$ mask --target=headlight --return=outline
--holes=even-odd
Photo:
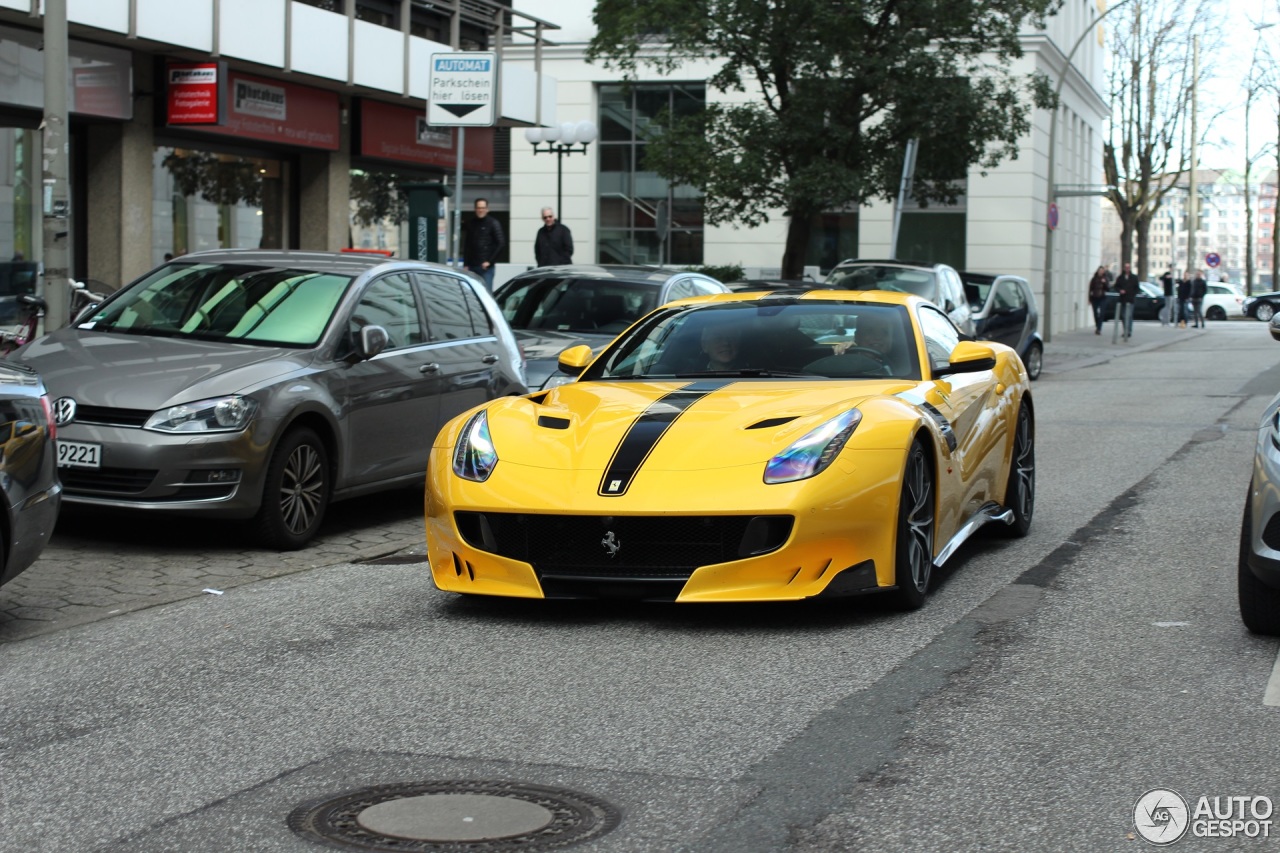
[[[803,436],[767,463],[763,482],[770,484],[790,482],[813,477],[827,468],[839,453],[861,420],[862,415],[858,409],[851,409],[832,419]]]
[[[200,432],[229,432],[241,430],[247,426],[257,408],[256,402],[251,399],[237,395],[203,400],[171,407],[154,413],[144,425],[144,429],[173,433]]]
[[[455,474],[464,479],[479,482],[485,482],[499,461],[491,439],[487,419],[487,410],[482,410],[470,418],[464,426],[454,452],[452,468]]]
[[[571,383],[576,381],[576,376],[556,371],[545,382],[541,390],[545,390]]]

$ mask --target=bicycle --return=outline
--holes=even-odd
[[[47,303],[43,298],[29,294],[21,294],[15,298],[24,316],[16,331],[0,330],[0,356],[7,356],[36,337],[40,326],[40,320],[44,317],[47,310]]]

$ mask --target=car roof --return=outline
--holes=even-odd
[[[693,275],[712,280],[716,280],[705,274],[687,270],[680,270],[648,265],[575,264],[568,265],[540,267],[521,273],[509,280],[544,277],[596,279],[614,279],[622,281],[640,282],[661,284],[677,276]]]
[[[916,295],[897,291],[815,289],[806,291],[739,291],[690,297],[674,301],[670,304],[685,305],[713,303],[755,302],[785,304],[792,304],[799,301],[811,301],[815,302],[830,301],[901,306],[910,308],[917,305],[928,305],[936,307],[933,302]]]
[[[380,266],[389,265],[410,265],[417,268],[452,269],[444,265],[389,257],[379,254],[305,251],[297,250],[220,249],[190,253],[176,257],[172,262],[191,262],[229,264],[249,264],[275,267],[303,269],[319,272],[357,275]]]

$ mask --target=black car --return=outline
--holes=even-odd
[[[1031,381],[1039,378],[1043,363],[1043,341],[1038,332],[1038,311],[1034,295],[1027,281],[1019,276],[966,272],[960,272],[973,320],[976,338],[993,341],[1009,346],[1019,353]]]
[[[61,486],[57,476],[54,426],[50,402],[42,378],[31,367],[0,360],[0,489],[4,496],[4,523],[0,531],[0,583],[7,582],[29,567],[42,552],[55,526],[61,502]]]
[[[1139,292],[1135,297],[1133,316],[1135,320],[1154,320],[1159,319],[1159,314],[1165,303],[1163,292],[1159,286],[1148,282],[1139,282]],[[1106,299],[1103,309],[1103,320],[1109,320],[1115,317],[1115,308],[1118,298],[1118,292],[1114,290],[1108,290],[1105,295]]]
[[[1270,292],[1259,294],[1254,294],[1246,298],[1243,303],[1243,310],[1246,316],[1255,318],[1260,321],[1270,322],[1275,315],[1280,314],[1280,292]]]
[[[703,274],[648,266],[602,265],[571,265],[536,268],[508,280],[494,296],[517,338],[526,359],[526,375],[529,388],[535,391],[572,381],[574,377],[559,371],[558,354],[571,347],[586,344],[598,352],[639,318],[667,302],[693,296],[730,292],[724,284]]]

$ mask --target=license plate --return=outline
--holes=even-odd
[[[101,468],[101,444],[57,440],[57,466],[62,467],[74,467]]]

